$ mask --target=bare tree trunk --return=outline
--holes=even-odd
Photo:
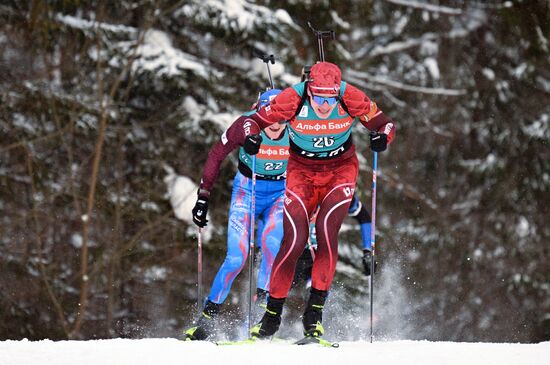
[[[82,244],[80,256],[81,260],[81,265],[80,273],[81,281],[79,303],[79,307],[73,329],[71,333],[71,339],[79,335],[83,317],[85,312],[88,298],[89,281],[88,272],[88,245],[90,222],[94,206],[97,182],[106,128],[107,128],[107,116],[105,112],[101,116],[100,128],[94,151],[94,159],[93,163],[90,187],[87,200],[87,205],[86,214],[82,218],[83,225],[82,230]]]
[[[73,328],[70,337],[73,338],[79,337],[83,319],[86,309],[88,298],[89,283],[88,268],[88,244],[90,224],[92,216],[95,200],[95,196],[101,158],[107,124],[108,101],[103,99],[105,98],[104,92],[103,73],[101,53],[102,46],[101,33],[98,26],[96,29],[96,46],[98,57],[96,67],[96,71],[98,94],[98,99],[100,107],[100,126],[96,140],[91,174],[85,214],[81,216],[82,222],[82,243],[80,255],[80,293],[77,313]],[[100,22],[103,18],[103,4],[100,4],[96,16],[96,22]]]

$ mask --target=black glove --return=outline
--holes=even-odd
[[[379,152],[386,150],[387,146],[387,135],[384,133],[377,133],[375,132],[370,134],[370,147],[372,151]]]
[[[262,137],[258,134],[251,134],[246,137],[244,142],[243,147],[245,151],[248,155],[256,155],[259,151],[262,140]]]
[[[203,195],[199,195],[196,203],[193,209],[192,208],[193,221],[198,227],[202,228],[206,226],[208,221],[207,219],[208,203],[208,197]]]
[[[372,254],[370,250],[364,248],[363,252],[363,256],[362,261],[364,270],[364,274],[367,276],[371,276],[371,260]],[[377,263],[375,259],[374,266],[374,273],[376,273]]]

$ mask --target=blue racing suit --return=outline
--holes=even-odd
[[[250,218],[251,190],[251,179],[244,176],[241,172],[237,172],[233,185],[232,197],[229,214],[227,236],[227,255],[214,280],[208,299],[215,303],[222,303],[226,298],[234,280],[244,267],[248,253]],[[255,211],[257,226],[256,244],[260,246],[262,254],[262,260],[258,274],[257,287],[264,290],[268,291],[269,279],[272,265],[281,243],[283,235],[283,197],[285,189],[285,180],[274,181],[266,180],[256,180],[256,202]]]
[[[268,292],[271,269],[283,238],[283,207],[286,178],[286,169],[289,151],[288,132],[286,128],[279,139],[273,141],[262,131],[262,142],[259,152],[256,156],[255,217],[257,224],[257,232],[255,236],[255,244],[261,248],[262,257],[257,280],[257,288]],[[252,173],[252,159],[241,146],[239,153],[239,169],[233,182],[232,195],[229,214],[227,236],[227,256],[218,271],[212,285],[208,298],[213,303],[220,304],[224,302],[228,295],[234,280],[244,267],[248,256],[251,219]]]

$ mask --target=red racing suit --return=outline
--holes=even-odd
[[[344,91],[337,107],[338,120],[325,119],[299,120],[305,114],[298,110],[303,101],[302,97],[297,90],[304,90],[305,86],[295,85],[284,90],[266,107],[260,109],[250,117],[263,129],[272,124],[282,121],[289,121],[291,148],[287,171],[287,182],[284,207],[284,235],[283,242],[274,262],[270,282],[270,297],[278,299],[287,297],[292,282],[297,261],[304,249],[308,239],[310,217],[319,205],[319,211],[316,222],[317,242],[318,247],[316,258],[312,270],[312,287],[318,290],[326,291],[330,288],[335,271],[338,254],[338,232],[347,213],[354,192],[358,169],[358,162],[351,137],[336,150],[315,155],[312,151],[302,151],[297,145],[301,138],[311,138],[312,133],[327,131],[324,136],[320,133],[318,139],[327,138],[331,125],[341,135],[354,125],[353,119],[357,118],[367,129],[387,134],[388,143],[392,142],[395,132],[394,123],[360,90],[351,85],[342,83]],[[341,122],[344,111],[350,116],[347,121]],[[309,107],[307,99],[304,104]]]

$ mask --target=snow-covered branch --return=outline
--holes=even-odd
[[[381,55],[403,51],[404,50],[422,45],[425,41],[435,41],[440,37],[433,33],[427,33],[418,38],[410,39],[400,42],[402,41],[393,42],[383,46],[379,45],[375,46],[372,51],[367,55],[370,57],[375,57]]]
[[[405,0],[385,0],[388,2],[395,4],[424,10],[426,11],[439,13],[449,15],[461,15],[463,10],[459,9],[445,6],[435,5],[417,1]]]
[[[400,82],[383,77],[376,76],[363,72],[353,70],[349,70],[347,74],[352,79],[358,81],[363,81],[367,80],[370,82],[376,83],[387,86],[402,90],[420,93],[436,95],[453,96],[458,96],[465,95],[468,91],[465,89],[455,89],[437,88],[433,88],[411,85]]]
[[[89,20],[69,15],[60,14],[56,14],[55,19],[60,22],[72,28],[83,30],[92,30],[96,28],[115,33],[126,33],[134,35],[138,33],[138,28],[118,24],[111,24],[103,22],[99,22],[94,20]]]

